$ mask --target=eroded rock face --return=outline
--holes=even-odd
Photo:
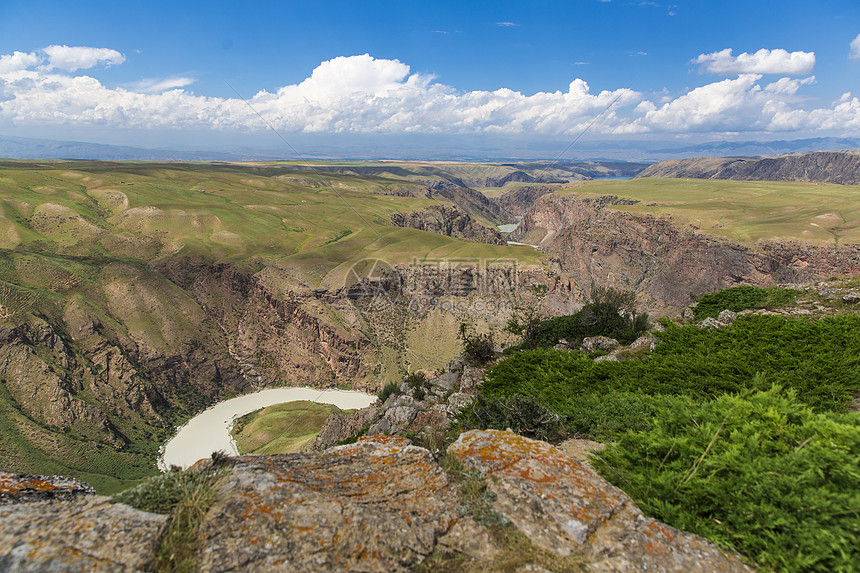
[[[216,502],[209,511],[200,529],[204,548],[199,566],[205,571],[269,571],[274,569],[313,572],[327,570],[378,571],[406,571],[433,551],[437,538],[447,533],[457,521],[458,492],[428,451],[408,444],[407,440],[388,436],[337,447],[318,454],[296,454],[277,456],[245,456],[239,459],[231,473],[221,484]]]
[[[111,504],[107,497],[93,496],[82,500],[41,502],[0,506],[0,570],[10,572],[22,571],[107,572],[151,570],[154,565],[158,540],[167,521],[167,517],[137,510],[122,504]]]
[[[830,276],[860,272],[860,249],[857,245],[821,246],[781,240],[760,241],[752,246],[746,246],[677,224],[668,218],[632,214],[610,208],[631,201],[612,196],[585,198],[548,194],[539,198],[512,235],[516,240],[539,244],[559,268],[575,285],[594,284],[638,292],[638,305],[652,312],[665,313],[687,307],[694,297],[740,284],[766,286],[782,282],[809,282]]]
[[[645,571],[686,572],[699,570],[720,571],[751,571],[735,556],[729,555],[698,536],[677,530],[646,517],[624,493],[593,472],[549,444],[524,438],[510,432],[488,430],[466,432],[448,449],[465,467],[479,471],[486,479],[490,490],[496,495],[495,508],[507,518],[537,546],[563,556],[578,552],[585,553],[590,571]]]
[[[393,226],[413,228],[452,237],[456,237],[487,244],[502,245],[506,244],[499,231],[480,224],[473,220],[469,214],[461,211],[455,207],[450,207],[435,205],[422,210],[409,213],[399,213],[391,215],[390,220]]]

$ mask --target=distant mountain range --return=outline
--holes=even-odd
[[[860,150],[839,152],[832,151],[784,154],[779,156],[756,158],[700,158],[662,161],[652,165],[637,175],[636,178],[656,177],[737,180],[750,181],[793,181],[833,183],[855,185],[860,183]]]
[[[298,147],[305,156],[317,159],[410,159],[471,161],[475,162],[535,159],[552,160],[566,147],[563,142],[549,140],[524,144],[515,140],[497,140],[492,149],[483,148],[466,137],[449,136],[425,140],[410,140],[394,136],[391,140],[379,139],[371,140],[365,145],[360,139],[341,147],[323,143]],[[802,152],[860,148],[860,138],[843,138],[823,137],[799,140],[711,142],[681,146],[674,142],[654,140],[620,141],[579,141],[561,160],[596,160],[646,162],[707,156],[714,157],[751,157]],[[5,136],[0,135],[0,157],[16,159],[69,159],[203,161],[291,160],[296,158],[290,149],[240,147],[217,150],[151,148]]]

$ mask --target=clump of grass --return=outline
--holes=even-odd
[[[528,565],[536,566],[545,570],[563,573],[577,573],[583,571],[583,559],[577,555],[562,557],[536,546],[506,518],[493,507],[495,497],[480,472],[463,468],[455,456],[445,453],[439,460],[440,465],[450,478],[459,484],[462,497],[460,509],[461,515],[470,517],[489,531],[498,553],[492,561],[477,560],[461,555],[435,552],[415,568],[415,572],[454,573],[479,573],[496,572],[513,573]]]
[[[127,504],[141,510],[171,515],[162,537],[155,557],[158,572],[192,572],[197,570],[198,530],[200,523],[215,499],[217,485],[226,472],[229,458],[214,454],[212,463],[197,471],[184,471],[175,467],[160,475],[148,478],[136,487],[114,496],[113,501]]]

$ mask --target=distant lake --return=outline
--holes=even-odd
[[[633,176],[612,176],[610,177],[595,177],[591,179],[594,180],[599,181],[616,180],[628,180],[633,178]]]

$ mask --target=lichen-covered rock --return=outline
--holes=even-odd
[[[159,538],[167,520],[167,516],[140,511],[122,504],[112,504],[106,497],[93,496],[74,501],[52,501],[0,506],[0,571],[9,572],[23,571],[106,572],[149,570],[153,567]]]
[[[486,562],[494,559],[499,553],[493,542],[491,535],[487,528],[478,524],[472,518],[463,518],[456,523],[447,534],[439,538],[437,550],[442,553],[460,554],[467,558]]]
[[[619,344],[618,340],[603,336],[595,336],[593,337],[588,337],[584,338],[581,346],[582,350],[588,353],[593,353],[599,351],[609,351],[617,347]]]
[[[699,570],[734,572],[750,571],[736,556],[727,554],[700,537],[674,529],[644,516],[627,496],[595,473],[548,444],[524,438],[510,432],[489,430],[465,432],[448,449],[465,467],[479,471],[487,479],[488,488],[497,496],[493,507],[507,518],[537,546],[560,555],[583,554],[591,571],[622,572],[636,571],[685,572]]]
[[[726,309],[718,313],[717,320],[727,325],[733,323],[739,314],[733,311]]]
[[[16,473],[0,470],[0,505],[16,503],[23,503],[52,500],[70,500],[82,496],[94,494],[94,489],[90,485],[71,478],[59,476],[40,476]]]
[[[372,436],[354,444],[336,447],[321,453],[240,457],[219,487],[217,498],[201,525],[200,536],[203,545],[199,565],[204,571],[261,571],[282,570],[294,572],[335,570],[372,572],[406,571],[433,551],[437,538],[449,532],[458,519],[458,492],[427,450],[410,445],[402,438]]]

